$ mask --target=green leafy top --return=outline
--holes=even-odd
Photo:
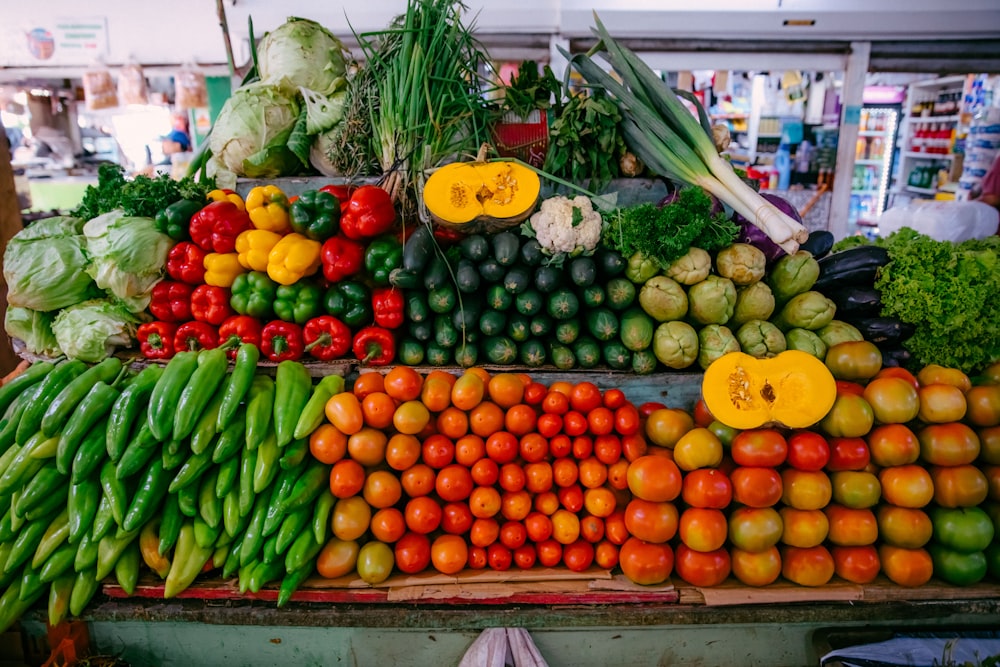
[[[195,181],[191,176],[176,181],[165,175],[154,177],[139,175],[130,180],[120,165],[104,164],[98,168],[98,185],[87,187],[79,207],[72,211],[72,216],[87,220],[116,209],[124,210],[126,216],[153,217],[161,210],[181,199],[204,201],[207,193],[216,187],[212,180]]]
[[[661,207],[648,203],[619,209],[616,214],[608,216],[609,223],[604,231],[604,242],[627,257],[637,252],[665,267],[684,254],[693,246],[712,252],[731,245],[737,237],[738,227],[722,213],[713,213],[713,201],[701,188],[689,187],[681,190],[674,201]]]
[[[553,108],[557,114],[562,106],[563,88],[548,65],[544,66],[542,75],[539,76],[537,62],[528,60],[522,62],[516,74],[512,76],[510,85],[504,88],[503,110],[512,112],[522,118],[526,117],[534,109],[544,110]]]

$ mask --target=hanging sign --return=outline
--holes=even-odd
[[[0,29],[0,66],[10,66],[90,65],[97,58],[105,56],[108,51],[107,17],[68,17],[33,22],[29,19],[17,24],[10,24]]]

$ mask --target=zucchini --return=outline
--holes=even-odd
[[[511,266],[518,260],[520,245],[519,238],[516,234],[506,231],[494,235],[492,239],[493,250],[493,254],[496,260],[503,266]]]
[[[459,260],[456,272],[455,281],[459,290],[464,293],[474,293],[480,288],[480,275],[475,265],[469,260],[463,258]]]
[[[606,308],[598,308],[588,312],[586,318],[588,330],[593,337],[600,341],[610,341],[616,338],[619,334],[619,323],[618,319],[612,311]]]
[[[826,294],[837,306],[837,316],[842,318],[855,317],[872,317],[880,315],[882,304],[879,291],[870,286],[846,286],[832,288]]]
[[[459,331],[452,322],[452,318],[446,315],[442,315],[435,318],[433,325],[434,335],[434,342],[439,346],[445,348],[452,348],[458,343],[459,335]]]
[[[615,341],[609,341],[604,346],[602,350],[603,358],[608,367],[614,370],[625,370],[631,368],[631,353],[621,342]]]
[[[607,295],[603,286],[595,284],[583,288],[581,295],[584,306],[588,308],[594,308],[606,305]]]
[[[570,288],[560,288],[551,293],[548,299],[547,308],[548,314],[557,320],[565,320],[575,317],[579,311],[579,300],[576,294]]]
[[[508,319],[505,334],[516,342],[522,342],[527,340],[530,336],[530,319],[519,313],[512,313]]]
[[[601,359],[601,351],[600,347],[595,339],[589,336],[581,336],[572,344],[572,349],[578,365],[583,368],[592,368],[598,365]]]
[[[416,366],[423,363],[425,356],[424,346],[417,339],[410,337],[405,337],[399,343],[397,347],[397,360],[401,363],[408,366]]]
[[[422,322],[411,322],[409,328],[410,335],[418,341],[425,342],[429,341],[433,336],[433,327],[430,319]]]
[[[498,282],[502,280],[506,273],[506,268],[502,265],[493,257],[488,257],[479,264],[478,269],[482,278],[488,282]]]
[[[402,269],[418,275],[423,272],[435,254],[435,242],[431,228],[428,224],[419,224],[416,229],[404,240],[402,255]]]
[[[634,283],[627,279],[623,278],[614,278],[607,283],[606,290],[606,305],[613,310],[625,310],[633,304],[636,298],[636,291]]]
[[[496,311],[506,311],[513,303],[513,296],[501,285],[493,285],[486,291],[486,303],[489,308]]]
[[[428,294],[428,305],[431,311],[438,314],[449,313],[456,307],[457,301],[457,295],[453,286],[446,284],[446,285],[433,289]]]
[[[553,266],[544,265],[536,268],[534,274],[534,286],[543,293],[551,293],[562,284],[562,272]]]
[[[890,348],[899,347],[903,341],[910,337],[914,332],[914,326],[889,317],[873,317],[869,318],[844,318],[844,321],[854,326],[860,331],[864,338],[880,347]]]
[[[506,273],[503,280],[503,285],[506,290],[513,294],[519,294],[528,289],[531,285],[531,277],[527,268],[522,266],[513,266]]]
[[[526,265],[532,267],[540,265],[545,258],[541,245],[536,238],[530,238],[521,245],[520,250],[520,254],[521,262]]]
[[[479,321],[479,329],[481,333],[487,336],[495,336],[503,333],[507,318],[504,313],[493,310],[487,310],[481,314]]]
[[[596,281],[597,275],[597,267],[595,261],[590,257],[575,257],[570,263],[569,268],[569,275],[572,282],[579,287],[585,287],[591,285]]]
[[[424,287],[428,290],[433,290],[449,284],[450,280],[450,267],[446,258],[442,255],[437,255],[428,263],[423,279]]]
[[[427,363],[433,366],[444,366],[450,363],[453,356],[450,349],[439,346],[436,342],[432,341],[426,345],[425,354]]]
[[[485,236],[478,234],[472,234],[462,239],[458,244],[458,248],[462,257],[477,263],[484,262],[490,255],[490,246],[488,241]]]
[[[526,366],[536,368],[545,364],[547,355],[544,343],[541,341],[533,338],[528,340],[521,344],[519,349],[521,362]]]
[[[608,279],[616,277],[624,273],[627,266],[627,261],[619,251],[603,246],[598,248],[594,256],[598,268],[603,278]]]
[[[454,360],[457,365],[468,368],[468,367],[475,366],[478,361],[478,348],[476,344],[467,342],[459,345],[454,349]]]
[[[559,322],[555,329],[555,336],[557,341],[565,345],[569,345],[576,341],[580,334],[580,325],[577,317]]]
[[[814,290],[823,292],[836,286],[851,285],[873,285],[879,269],[890,261],[886,248],[870,245],[853,247],[843,251],[829,255],[818,261],[820,268],[820,275],[813,287]]]
[[[800,244],[799,249],[808,251],[818,260],[829,254],[835,242],[835,237],[831,232],[824,230],[817,230],[810,233],[807,239],[804,243]]]
[[[452,322],[455,328],[460,331],[464,330],[469,331],[477,328],[477,324],[483,311],[482,305],[480,301],[472,296],[463,300],[459,307],[452,311]]]
[[[570,348],[562,344],[556,343],[551,345],[550,351],[553,364],[560,370],[570,370],[576,366],[576,359],[574,353]]]
[[[430,319],[431,314],[425,294],[422,291],[414,290],[406,292],[405,315],[408,322],[423,322]]]
[[[631,366],[633,372],[637,374],[651,374],[656,370],[658,361],[654,353],[651,349],[633,351],[632,355]]]
[[[486,357],[491,363],[501,365],[507,365],[513,363],[517,357],[518,353],[517,345],[510,338],[503,336],[494,336],[486,339],[483,344],[483,351]]]
[[[534,288],[529,288],[515,296],[515,308],[517,312],[528,317],[534,316],[545,309],[545,301],[541,292]]]
[[[538,337],[545,337],[552,332],[554,324],[552,318],[545,314],[541,313],[532,317],[529,324],[529,329],[532,335]]]
[[[625,311],[621,318],[621,342],[630,351],[646,350],[651,345],[656,325],[653,320],[645,311],[638,307],[634,307]]]
[[[405,289],[409,290],[416,289],[422,285],[421,274],[415,271],[400,268],[396,268],[391,270],[388,278],[390,285],[401,289]]]

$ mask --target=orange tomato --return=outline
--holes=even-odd
[[[625,521],[625,513],[623,509],[616,509],[612,514],[605,518],[605,532],[606,538],[614,544],[619,546],[625,542],[630,536]]]
[[[384,376],[384,392],[390,396],[400,401],[410,401],[420,398],[423,378],[415,369],[407,366],[395,366]]]
[[[534,509],[548,516],[550,516],[559,509],[560,503],[558,495],[552,491],[548,491],[537,494],[534,499]]]
[[[967,391],[971,386],[971,382],[967,375],[958,369],[948,368],[935,364],[929,364],[920,369],[917,375],[918,382],[922,386],[937,384],[947,384],[958,388],[963,392]]]
[[[535,543],[542,542],[550,538],[552,534],[552,523],[550,517],[538,511],[531,511],[524,519],[524,523],[528,538]]]
[[[781,542],[786,545],[805,548],[816,546],[823,543],[829,533],[829,521],[823,511],[819,509],[811,510],[801,510],[783,506],[779,511],[783,526]]]
[[[549,452],[552,457],[557,459],[572,455],[572,439],[564,433],[559,433],[549,439]],[[1000,447],[997,451],[1000,452]]]
[[[632,403],[626,403],[618,407],[614,408],[614,423],[615,431],[620,435],[633,435],[638,433],[641,426],[641,419],[637,408]],[[612,408],[612,406],[606,403],[607,407]]]
[[[523,401],[524,402],[529,405],[539,405],[548,391],[546,387],[540,383],[536,382],[529,382],[525,387]]]
[[[728,476],[720,470],[712,468],[703,468],[691,471],[683,476],[682,487],[682,497],[685,503],[693,507],[701,507],[717,509],[724,509],[729,505],[732,497],[732,487]]]
[[[901,548],[914,549],[922,547],[930,541],[933,533],[933,525],[927,513],[920,509],[900,507],[895,505],[883,504],[877,509],[876,514],[880,539],[882,543]]]
[[[933,482],[929,472],[922,466],[915,464],[896,466],[882,469],[878,475],[882,491],[882,499],[886,502],[900,507],[913,508],[921,508],[925,506],[933,499],[934,493]]]
[[[419,460],[422,448],[419,440],[413,435],[397,433],[390,437],[386,445],[385,456],[386,463],[393,469],[397,471],[403,471],[415,465]]]
[[[521,458],[527,463],[534,463],[543,461],[548,456],[549,450],[549,444],[547,439],[538,433],[525,433],[519,440],[518,446]]]
[[[619,490],[628,490],[627,473],[629,465],[628,461],[624,459],[620,459],[608,467],[608,484],[613,488]]]
[[[482,401],[469,411],[469,429],[476,435],[485,438],[499,431],[503,428],[504,418],[503,410],[497,405],[490,401]]]
[[[372,392],[384,392],[384,377],[381,373],[373,371],[362,371],[354,382],[352,390],[353,394],[361,401]]]
[[[882,376],[871,380],[864,389],[863,396],[871,405],[876,421],[885,424],[896,423],[900,424],[908,422],[917,417],[920,407],[920,400],[918,390],[909,382],[903,378]]]
[[[524,525],[519,521],[506,521],[500,526],[499,542],[508,548],[512,550],[516,549],[524,545],[527,539],[527,534]]]
[[[354,496],[362,491],[365,479],[365,470],[358,462],[351,459],[342,459],[333,464],[330,474],[330,485],[331,493],[336,497],[341,499]]]
[[[630,491],[638,498],[649,501],[658,502],[664,502],[673,500],[680,494],[682,482],[680,470],[674,462],[664,457],[649,455],[641,457],[630,463],[627,474],[628,486]]]
[[[726,549],[719,549],[709,552],[702,552],[691,548],[685,544],[681,544],[676,548],[674,568],[678,576],[694,586],[705,587],[717,586],[727,579],[731,571],[731,557]]]
[[[687,432],[674,444],[673,451],[674,462],[682,471],[690,471],[700,468],[707,468],[716,467],[721,464],[723,457],[723,445],[717,436],[706,428],[696,427]],[[736,451],[734,439],[732,452],[735,460]]]
[[[686,433],[694,427],[694,422],[691,416],[683,410],[668,408],[660,408],[652,411],[646,420],[645,429],[646,435],[653,444],[663,447],[672,448],[677,441]]]
[[[572,454],[575,459],[582,460],[592,456],[594,445],[592,438],[586,435],[577,435],[572,442]]]
[[[512,373],[498,373],[491,377],[487,385],[487,393],[491,401],[503,408],[509,408],[520,403],[524,396],[525,384],[522,378]]]
[[[721,548],[726,542],[728,530],[727,518],[720,509],[688,508],[680,515],[678,529],[681,542],[694,550],[701,552],[711,552]]]
[[[316,567],[318,573],[322,578],[333,579],[354,572],[360,547],[356,541],[345,541],[332,537],[323,548],[317,558]]]
[[[673,538],[677,531],[679,518],[676,506],[669,502],[654,502],[635,498],[629,502],[625,509],[625,522],[630,534],[645,541],[655,543],[665,542]]]
[[[918,431],[917,435],[920,445],[923,460],[934,465],[954,466],[972,463],[979,455],[981,446],[978,436],[974,430],[962,423],[947,423],[943,424],[931,424]]]
[[[967,421],[976,427],[990,427],[1000,425],[1000,385],[981,385],[970,388],[966,393],[967,412],[966,417]]]
[[[868,435],[867,440],[871,461],[881,467],[904,465],[916,462],[920,454],[920,444],[915,434],[906,426],[902,424],[890,424],[875,427]]]
[[[601,541],[604,536],[604,524],[602,519],[591,514],[587,514],[580,518],[580,535],[582,539],[595,544]]]
[[[483,569],[488,565],[487,553],[484,547],[472,546],[469,549],[469,555],[467,564],[470,569],[477,570]]]
[[[474,481],[479,486],[491,486],[497,482],[499,478],[499,467],[495,461],[487,458],[482,458],[474,463],[470,470]]]
[[[869,508],[857,509],[845,507],[835,503],[826,507],[824,511],[829,521],[828,542],[838,546],[863,546],[873,544],[878,537],[878,523],[874,514]]]
[[[750,467],[737,467],[730,474],[733,491],[733,501],[751,507],[760,508],[773,506],[781,499],[783,491],[781,475],[774,468]]]
[[[380,430],[366,426],[348,437],[347,442],[347,449],[351,458],[364,466],[375,466],[385,461],[385,453],[388,441],[386,434]]]
[[[830,478],[823,471],[804,471],[788,468],[781,471],[782,487],[782,502],[786,505],[799,510],[818,510],[826,506],[831,501],[832,489]]]
[[[627,578],[636,583],[643,585],[653,585],[662,583],[668,579],[673,569],[674,561],[673,551],[669,544],[661,543],[649,543],[635,537],[630,537],[621,547],[619,551],[619,565]]]
[[[567,381],[555,381],[548,387],[548,391],[552,391],[562,393],[569,399],[573,389],[573,384]]]
[[[485,394],[485,384],[481,376],[471,371],[466,372],[456,380],[455,384],[451,387],[451,401],[454,406],[462,410],[471,410],[482,401]]]
[[[522,436],[535,431],[538,418],[535,409],[530,406],[523,404],[517,404],[507,408],[503,418],[503,427],[508,431],[518,436]]]
[[[646,454],[648,450],[648,444],[642,432],[638,432],[630,435],[625,435],[621,438],[622,454],[627,461],[632,462]]]
[[[591,488],[584,491],[584,507],[590,514],[600,518],[605,518],[611,515],[615,511],[617,504],[617,499],[612,491],[603,487],[598,488]]]
[[[469,506],[474,516],[478,518],[491,518],[500,512],[501,506],[501,495],[494,487],[478,486],[471,493],[469,499]]]
[[[450,382],[439,376],[433,377],[428,376],[423,382],[420,397],[421,402],[432,412],[438,413],[447,409],[451,404],[451,388],[454,381]]]
[[[901,586],[914,587],[926,584],[933,574],[933,562],[929,553],[924,548],[908,549],[882,544],[878,549],[882,571],[892,582]]]
[[[398,478],[390,472],[385,470],[377,470],[368,474],[363,489],[363,497],[369,505],[378,509],[388,508],[396,504],[402,496],[402,487]]]
[[[455,407],[451,406],[446,408],[437,415],[436,422],[436,428],[438,432],[450,438],[455,439],[460,438],[468,433],[469,421],[468,416],[466,412]]]
[[[443,514],[441,505],[435,500],[428,496],[421,496],[411,499],[405,504],[404,515],[407,527],[412,531],[421,534],[428,534],[439,528]]]
[[[310,436],[309,442],[310,452],[315,459],[322,463],[331,465],[342,459],[347,454],[347,436],[331,424],[325,423],[319,426]]]
[[[446,534],[435,539],[431,547],[431,561],[435,569],[445,574],[455,574],[464,568],[468,560],[468,546],[461,536]]]
[[[461,535],[470,531],[474,518],[467,503],[459,502],[451,502],[446,504],[442,508],[442,515],[441,528],[444,532],[452,534]]]
[[[737,548],[730,548],[732,573],[737,580],[746,585],[758,587],[771,584],[781,575],[782,565],[781,556],[778,547],[773,546],[759,551],[749,551]]]
[[[382,392],[371,392],[362,399],[361,403],[362,411],[366,425],[378,429],[384,429],[390,426],[393,421],[393,414],[396,409],[396,401],[386,393]]]
[[[504,492],[501,496],[501,513],[506,519],[514,521],[521,521],[531,512],[532,506],[532,497],[530,493],[521,489],[520,491],[510,491]]]
[[[400,539],[406,533],[406,526],[404,517],[401,511],[393,507],[379,509],[372,517],[370,527],[373,537],[381,542],[392,543]]]
[[[619,547],[607,540],[603,540],[595,546],[594,564],[603,569],[610,570],[618,566],[619,562]]]
[[[455,454],[455,445],[450,439],[440,434],[434,434],[425,439],[422,446],[422,459],[424,463],[436,469],[440,469],[453,462]]]
[[[401,571],[408,574],[418,573],[427,568],[431,561],[431,544],[429,539],[426,535],[413,532],[408,532],[396,542],[394,548],[395,566]]]
[[[552,465],[546,461],[540,461],[527,464],[524,468],[525,478],[525,487],[531,494],[537,494],[549,491],[552,487],[553,483],[553,472]]]
[[[435,490],[436,478],[436,472],[425,464],[419,463],[403,471],[400,478],[401,485],[408,497],[417,497],[427,495],[431,493]]]
[[[464,500],[471,494],[474,484],[471,473],[468,468],[458,464],[450,464],[441,469],[436,476],[435,488],[439,497],[446,502],[454,502]]]
[[[989,493],[989,482],[983,471],[971,464],[950,466],[933,466],[930,470],[931,479],[934,487],[934,501],[939,505],[946,508],[969,507],[974,507],[985,501]]]
[[[922,385],[918,391],[920,404],[918,414],[919,419],[925,423],[940,424],[959,421],[964,417],[967,410],[967,402],[963,390],[955,386],[947,384]]]
[[[394,412],[392,418],[392,424],[397,431],[405,434],[414,435],[423,431],[430,421],[430,413],[425,405],[421,402],[417,400],[410,400],[402,403]]]
[[[478,461],[485,457],[485,442],[481,437],[471,434],[459,436],[455,442],[455,462],[466,467],[470,468]]]
[[[513,463],[509,463],[501,466],[499,476],[499,484],[502,489],[509,492],[521,491],[525,486],[527,481],[526,474],[520,465]]]
[[[568,487],[576,483],[579,477],[579,469],[577,463],[568,457],[555,460],[552,464],[554,481],[557,487]]]
[[[871,545],[856,547],[842,547],[838,546],[831,549],[831,555],[834,561],[835,573],[840,577],[853,583],[862,584],[869,583],[875,579],[880,571],[880,563],[877,549]]]
[[[360,431],[364,424],[364,417],[360,402],[353,393],[341,392],[331,397],[325,405],[325,413],[328,420],[331,424],[346,435],[351,435]]]
[[[546,438],[551,438],[561,433],[563,424],[562,416],[548,413],[544,413],[539,415],[536,421],[536,428],[539,434]]]
[[[568,396],[564,393],[556,390],[549,389],[541,401],[541,408],[543,412],[547,414],[562,415],[569,411],[570,404]]]
[[[582,413],[586,414],[602,406],[602,398],[600,390],[593,382],[586,381],[576,383],[571,389],[569,396],[571,408]]]
[[[609,466],[613,465],[620,460],[622,450],[620,437],[614,434],[598,435],[594,440],[594,456],[601,462]]]
[[[562,562],[562,545],[551,538],[536,544],[537,560],[539,564],[545,567],[554,567],[558,565]]]
[[[593,562],[595,550],[592,544],[581,539],[563,548],[563,561],[567,568],[575,572],[582,572],[588,569]]]
[[[469,532],[470,541],[473,545],[486,548],[498,540],[500,528],[499,523],[494,519],[487,517],[479,517],[474,520]]]
[[[569,410],[563,417],[563,432],[572,437],[583,435],[587,431],[589,426],[585,415],[575,410]]]
[[[829,582],[835,572],[835,564],[832,556],[825,546],[802,548],[786,546],[781,549],[782,569],[782,577],[794,583],[805,586],[822,586]]]
[[[588,426],[590,433],[597,436],[607,435],[613,432],[614,428],[614,413],[609,409],[603,406],[599,406],[586,413]]]
[[[572,543],[577,540],[580,534],[580,517],[575,513],[566,509],[558,509],[550,518],[552,525],[552,538],[564,546]]]
[[[332,511],[331,525],[333,534],[339,539],[345,541],[350,541],[358,539],[368,530],[372,515],[371,508],[365,500],[357,495],[338,500]]]
[[[513,556],[514,564],[520,569],[529,569],[533,567],[537,559],[537,554],[535,546],[529,543],[521,546],[514,550]]]
[[[505,431],[498,431],[489,435],[486,440],[486,453],[489,458],[500,464],[510,463],[516,459],[519,453],[519,441],[517,437],[510,433]]]
[[[594,457],[591,457],[578,462],[579,475],[579,479],[582,486],[588,489],[593,489],[603,486],[607,479],[608,474],[606,465]]]
[[[466,373],[470,373],[479,377],[482,381],[485,387],[491,378],[490,373],[485,369],[481,367],[475,366],[467,369]]]

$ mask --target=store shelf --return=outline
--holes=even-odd
[[[929,124],[945,122],[958,122],[962,116],[957,114],[956,115],[940,116],[930,116],[910,117],[908,122],[916,124]]]
[[[857,136],[866,137],[883,137],[887,136],[887,132],[883,130],[884,131],[859,131]]]
[[[880,158],[875,159],[856,159],[854,163],[856,165],[881,165],[884,163],[884,159]]]
[[[938,154],[921,152],[907,151],[903,153],[904,157],[919,159],[936,160],[946,160],[950,161],[955,159],[954,154]]]
[[[936,188],[922,188],[911,186],[905,186],[906,191],[918,194],[932,195],[936,195],[938,191]]]

